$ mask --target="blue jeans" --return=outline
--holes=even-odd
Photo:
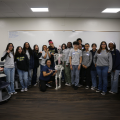
[[[97,78],[96,80],[97,76],[97,71],[96,70],[94,71],[91,70],[91,75],[92,83],[92,87],[97,87]]]
[[[37,76],[37,68],[34,68],[33,70],[32,81],[32,85],[35,85],[36,84]]]
[[[64,75],[65,71],[63,69],[62,72],[62,80],[64,80],[65,79]]]
[[[78,65],[72,65],[73,70],[72,68],[71,73],[71,81],[72,85],[78,86],[79,82],[79,76],[80,70],[78,70]]]
[[[109,90],[115,93],[119,92],[118,91],[118,86],[119,74],[120,70],[115,70],[115,72],[111,72],[111,90]]]
[[[108,66],[97,66],[96,68],[99,79],[98,89],[101,91],[106,92],[107,92],[108,80],[107,78],[108,74]]]
[[[28,76],[28,71],[25,71],[17,69],[19,76],[20,83],[22,87],[22,89],[23,89],[27,88]]]
[[[12,93],[15,92],[14,86],[14,82],[15,72],[15,68],[4,68],[4,72],[6,76],[6,82],[10,83],[11,84],[7,87],[8,93]]]
[[[32,70],[33,69],[29,69],[28,72],[28,83],[27,84],[28,86],[31,85],[32,73],[31,74]]]

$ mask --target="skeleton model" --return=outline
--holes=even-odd
[[[55,70],[57,70],[57,72],[55,76],[55,80],[56,86],[55,90],[59,90],[57,89],[61,88],[61,82],[62,74],[62,70],[64,70],[63,64],[64,60],[63,62],[64,55],[62,54],[60,54],[61,48],[59,45],[58,52],[57,54],[54,54]],[[56,61],[58,61],[58,65],[57,66]],[[62,61],[62,65],[61,63]],[[58,86],[58,84],[59,84],[59,85]]]

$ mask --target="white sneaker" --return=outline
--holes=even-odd
[[[67,81],[65,84],[66,85],[68,85]]]
[[[70,83],[68,84],[67,85],[67,86],[71,86],[71,83]]]
[[[21,92],[24,92],[24,89],[21,89]]]
[[[51,87],[53,87],[51,85],[47,84],[45,85],[50,88]]]
[[[17,94],[17,92],[12,93],[15,94]]]
[[[9,93],[9,95],[13,95],[13,93]]]
[[[24,91],[27,92],[28,90],[29,89],[25,88]]]
[[[33,85],[36,86],[37,86],[37,82],[36,84]]]

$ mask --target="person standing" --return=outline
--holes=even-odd
[[[12,43],[8,43],[8,44],[5,51],[3,53],[3,57],[1,57],[1,61],[4,61],[5,59],[4,68],[4,72],[6,76],[6,80],[9,84],[10,83],[8,87],[7,88],[8,92],[10,95],[17,94],[17,93],[14,88],[14,82],[15,72],[14,57],[14,47]]]
[[[94,63],[96,67],[97,72],[99,79],[98,90],[95,91],[97,92],[101,92],[102,95],[106,95],[108,83],[108,79],[107,76],[108,78],[108,73],[110,73],[112,69],[112,56],[110,52],[107,47],[107,43],[104,41],[102,41],[100,45],[100,46],[99,50],[95,53],[94,59]]]

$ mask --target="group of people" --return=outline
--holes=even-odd
[[[89,89],[91,86],[91,90],[96,90],[94,91],[99,92],[103,95],[107,94],[108,80],[108,74],[111,73],[111,88],[109,92],[109,93],[114,94],[118,93],[118,86],[120,67],[120,54],[119,50],[116,49],[116,46],[114,42],[110,41],[108,45],[105,41],[102,41],[98,50],[97,49],[97,44],[93,43],[91,46],[93,50],[89,50],[90,46],[89,43],[85,43],[85,45],[82,45],[82,40],[83,39],[79,38],[77,40],[72,43],[68,41],[67,46],[65,43],[61,45],[61,51],[60,53],[64,55],[64,58],[62,64],[64,68],[62,72],[62,82],[65,82],[66,87],[67,86],[71,86],[76,90],[80,87],[85,86],[85,89]],[[5,60],[4,67],[4,72],[6,75],[6,80],[11,84],[8,86],[8,90],[9,94],[17,94],[17,93],[14,88],[15,64],[19,75],[19,77],[20,83],[22,87],[21,92],[28,91],[28,88],[32,86],[30,85],[36,86],[37,84],[37,69],[39,66],[39,60],[40,56],[42,58],[40,68],[41,70],[39,79],[40,83],[40,90],[45,92],[47,87],[51,87],[51,83],[55,82],[55,74],[58,72],[55,69],[54,54],[59,52],[58,51],[57,49],[54,45],[53,41],[49,39],[48,44],[49,42],[49,47],[46,46],[48,45],[43,45],[42,48],[42,52],[39,52],[39,48],[38,45],[34,45],[33,50],[31,48],[29,43],[28,42],[24,43],[23,48],[20,46],[17,47],[15,54],[14,53],[14,47],[12,43],[9,43],[6,48],[6,49],[3,54],[3,57],[1,57],[1,61]],[[97,83],[97,82],[97,77],[98,75],[99,83]],[[86,78],[86,79],[84,83],[84,78]],[[91,80],[92,82],[92,87],[91,84]],[[33,70],[33,75],[32,73]]]

